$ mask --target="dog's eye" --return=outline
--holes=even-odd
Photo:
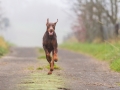
[[[46,26],[49,28],[50,26],[51,25]]]
[[[55,26],[56,25],[52,25],[53,29]]]

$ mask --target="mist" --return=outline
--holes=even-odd
[[[58,20],[58,22],[56,26],[56,30],[58,42],[58,44],[62,43],[63,40],[66,35],[71,31],[70,27],[72,19],[69,16],[65,11],[67,11],[68,7],[60,0],[2,0],[1,3],[1,9],[3,13],[3,17],[4,16],[8,18],[10,22],[10,27],[6,29],[8,30],[2,31],[1,32],[1,33],[7,41],[11,42],[18,46],[27,47],[37,47],[42,46],[42,38],[46,29],[46,23],[48,17],[50,21],[51,22],[56,22],[57,18]]]

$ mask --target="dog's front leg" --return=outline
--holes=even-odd
[[[53,47],[54,48],[53,53],[53,59],[56,63],[58,60],[57,51],[58,53],[57,46],[57,41],[54,43],[52,44],[54,44]]]

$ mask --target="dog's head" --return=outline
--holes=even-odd
[[[46,22],[47,30],[48,34],[51,36],[54,34],[55,30],[56,23],[58,22],[58,18],[57,21],[55,23],[51,23],[50,24],[49,19],[47,19],[47,24]]]

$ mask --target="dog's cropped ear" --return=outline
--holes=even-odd
[[[56,25],[57,21],[58,23],[58,18],[57,20],[54,24]]]
[[[48,26],[49,22],[49,17],[47,20],[46,26]]]

